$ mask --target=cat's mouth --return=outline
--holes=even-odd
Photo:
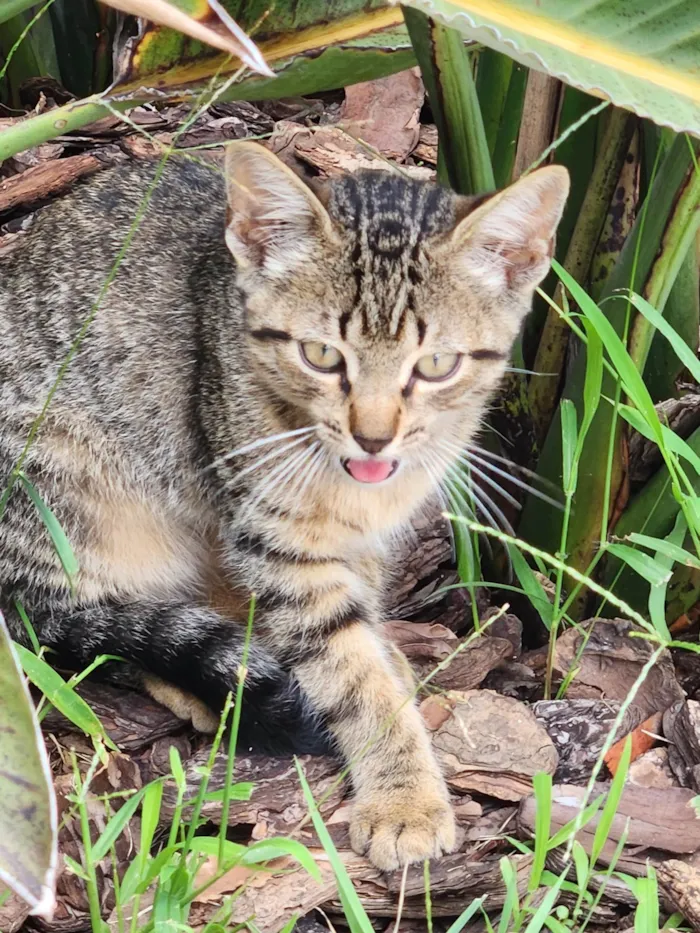
[[[399,465],[399,460],[388,460],[373,458],[360,459],[356,458],[347,458],[342,461],[343,468],[356,481],[364,483],[377,483],[385,481],[394,475]]]

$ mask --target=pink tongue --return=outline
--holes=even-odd
[[[358,481],[365,483],[375,483],[383,481],[391,474],[393,467],[392,461],[388,460],[376,460],[350,459],[345,462],[350,475]]]

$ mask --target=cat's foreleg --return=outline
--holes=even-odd
[[[424,724],[402,677],[397,674],[388,649],[370,626],[357,622],[345,626],[326,639],[316,656],[296,664],[295,673],[303,690],[325,719],[350,765],[356,800],[351,826],[351,842],[356,851],[367,854],[375,865],[386,870],[451,851],[455,845],[455,826],[446,786],[432,751]]]

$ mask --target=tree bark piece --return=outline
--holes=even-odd
[[[403,162],[418,144],[420,124],[419,119],[425,96],[425,91],[419,68],[412,68],[381,79],[351,85],[345,89],[345,100],[340,113],[340,121],[343,128],[387,157]]]
[[[236,759],[235,782],[252,782],[255,786],[249,801],[230,801],[229,825],[249,824],[256,826],[255,837],[291,832],[308,813],[293,760],[288,758],[273,758],[261,755],[244,756],[239,754]],[[304,756],[299,758],[322,816],[328,816],[337,809],[347,789],[344,782],[339,781],[340,763],[332,758]],[[185,798],[191,800],[196,796],[201,780],[198,770],[205,765],[209,756],[209,748],[204,747],[187,762],[185,769],[188,788]],[[227,755],[221,750],[216,756],[208,786],[210,792],[221,790],[224,785]],[[167,820],[173,815],[177,794],[174,782],[165,781],[160,818]],[[221,816],[221,800],[206,799],[201,810],[202,818],[217,823]],[[190,811],[186,806],[185,815]]]
[[[669,741],[669,765],[682,786],[700,791],[700,701],[688,700],[666,711],[663,718],[663,734]]]
[[[559,755],[559,763],[555,776],[557,783],[576,783],[586,781],[592,772],[605,742],[612,728],[620,707],[619,702],[588,699],[541,700],[533,705],[532,709],[536,718],[546,730],[553,742]],[[640,724],[642,715],[636,710],[628,710],[616,734],[618,738],[625,736]]]
[[[428,676],[440,662],[444,661],[464,643],[451,631],[439,623],[426,624],[397,621],[384,624],[384,630],[387,636],[407,657],[420,678]],[[459,651],[444,670],[438,672],[430,679],[431,686],[446,690],[470,690],[480,685],[489,673],[503,661],[514,655],[513,643],[504,638],[494,638],[484,635]]]
[[[637,876],[645,874],[647,857],[656,863],[669,855],[690,855],[700,848],[700,824],[692,801],[695,793],[685,788],[656,789],[627,785],[624,789],[606,841],[599,858],[600,864],[609,865],[619,841],[628,827],[626,842],[621,856],[616,865],[616,869]],[[585,797],[585,788],[571,785],[555,785],[553,789],[551,828],[552,835],[575,817]],[[536,802],[533,795],[521,802],[517,820],[518,829],[526,839],[535,836]],[[601,815],[601,810],[582,828],[577,837],[587,852],[591,852],[594,835]],[[589,802],[609,790],[609,785],[597,784]]]
[[[121,751],[136,752],[150,745],[161,737],[175,734],[183,731],[185,724],[169,710],[144,694],[103,684],[84,682],[75,690],[90,706],[103,724],[108,735]],[[54,708],[46,716],[42,722],[42,730],[46,733],[52,733],[60,739],[75,733],[75,726]]]
[[[0,181],[0,213],[14,209],[22,205],[29,205],[65,192],[78,179],[127,160],[127,156],[114,145],[99,150],[41,163],[19,174]]]
[[[680,860],[672,859],[663,862],[657,866],[657,878],[662,892],[674,911],[679,911],[694,930],[700,929],[700,870]]]
[[[476,791],[504,800],[517,801],[531,793],[533,774],[542,771],[553,775],[558,765],[558,755],[553,743],[530,709],[517,701],[486,690],[450,693],[442,700],[432,699],[425,701],[422,710],[429,704],[442,704],[445,711],[444,719],[433,732],[433,746],[451,788],[458,791]]]
[[[578,629],[569,629],[557,640],[554,659],[555,676],[562,680],[571,668],[579,669],[566,694],[571,700],[580,698],[621,701],[626,698],[653,650],[653,645],[645,639],[630,637],[629,633],[635,630],[631,623],[621,619],[612,620],[592,619],[582,625],[591,632],[588,641],[582,651],[583,637]],[[663,712],[675,703],[684,700],[684,694],[676,679],[672,658],[665,650],[635,696],[633,704],[644,720],[659,711]]]

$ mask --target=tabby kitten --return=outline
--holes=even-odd
[[[138,667],[151,694],[205,729],[237,680],[250,593],[258,595],[246,693],[254,733],[287,736],[295,747],[311,748],[325,727],[351,766],[356,799],[351,829],[352,845],[384,870],[452,850],[456,835],[445,784],[399,666],[376,629],[382,617],[382,565],[394,535],[429,497],[476,431],[538,284],[549,268],[553,239],[568,190],[567,172],[558,166],[541,169],[483,203],[395,174],[371,170],[336,179],[316,194],[257,143],[243,142],[228,146],[225,177],[191,162],[170,162],[155,188],[145,216],[53,401],[22,468],[65,529],[81,567],[71,588],[26,491],[16,483],[0,526],[0,603],[17,639],[25,638],[15,602],[22,601],[41,639],[64,663],[84,665],[101,653],[115,653]],[[104,172],[40,214],[25,244],[0,264],[0,478],[9,476],[71,345],[104,283],[155,175],[153,166],[129,166]]]

